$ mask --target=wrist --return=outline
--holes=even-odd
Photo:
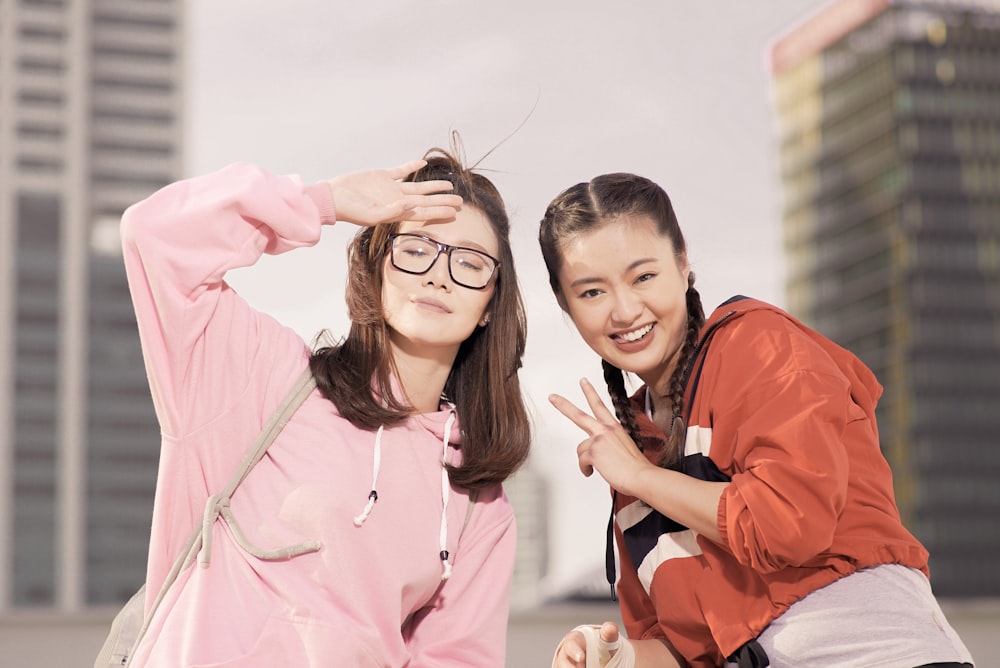
[[[636,471],[631,478],[629,489],[623,490],[619,490],[628,495],[648,503],[654,494],[654,490],[658,488],[662,484],[661,475],[665,470],[645,460],[642,464]]]

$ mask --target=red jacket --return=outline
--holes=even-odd
[[[894,498],[891,471],[880,450],[874,410],[882,387],[858,358],[775,307],[749,298],[723,304],[708,320],[685,400],[687,432],[683,470],[702,479],[731,481],[720,500],[717,519],[723,542],[719,545],[660,515],[638,500],[617,493],[615,531],[620,557],[618,591],[627,634],[632,638],[666,637],[694,667],[716,666],[746,641],[753,638],[793,603],[814,590],[859,569],[887,563],[897,563],[927,571],[928,552],[902,525]],[[662,440],[663,434],[644,416],[644,386],[632,400],[644,436]],[[655,462],[657,447],[646,447],[647,456]]]

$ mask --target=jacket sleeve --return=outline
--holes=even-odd
[[[221,414],[247,384],[253,359],[266,359],[269,346],[284,345],[298,338],[268,317],[251,309],[225,282],[224,276],[230,269],[252,265],[265,253],[273,254],[318,243],[322,224],[335,221],[332,196],[325,183],[305,187],[298,178],[272,175],[250,164],[234,164],[217,172],[171,184],[129,208],[122,218],[122,234],[124,259],[155,407],[165,435],[181,436]]]
[[[722,540],[740,563],[760,572],[773,572],[788,566],[802,566],[830,547],[846,499],[850,469],[845,433],[868,416],[852,398],[849,381],[817,345],[806,336],[785,328],[767,327],[739,330],[720,352],[718,386],[731,400],[713,401],[712,456],[722,468],[735,472],[718,505],[718,519]]]
[[[501,668],[505,665],[506,641],[510,590],[514,566],[516,543],[516,526],[511,506],[501,486],[481,490],[473,509],[473,514],[461,537],[451,576],[442,586],[433,604],[420,610],[404,630],[411,653],[410,665],[425,667],[452,667]]]

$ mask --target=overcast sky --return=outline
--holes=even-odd
[[[607,487],[599,477],[583,478],[576,467],[575,447],[584,435],[549,406],[544,397],[555,391],[580,401],[579,378],[584,375],[603,387],[598,358],[586,348],[551,296],[536,240],[537,223],[548,201],[564,188],[604,172],[631,171],[654,179],[669,192],[687,237],[689,255],[707,311],[733,294],[747,294],[783,305],[783,265],[775,127],[765,49],[772,40],[825,2],[814,0],[717,0],[709,2],[670,0],[503,0],[386,0],[347,2],[328,0],[201,0],[189,3],[187,174],[203,174],[235,161],[252,161],[274,172],[299,174],[308,182],[359,169],[394,165],[419,156],[430,146],[446,146],[452,129],[462,134],[469,163],[497,147],[481,164],[505,197],[512,219],[515,255],[528,310],[529,342],[522,380],[531,403],[536,433],[530,467],[550,483],[551,587],[557,589],[585,572],[602,567],[604,530],[609,504]],[[232,283],[250,301],[310,338],[321,328],[346,332],[343,299],[343,251],[351,225],[330,228],[318,246],[264,261],[233,276]]]

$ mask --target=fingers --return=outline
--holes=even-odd
[[[454,185],[451,181],[441,179],[435,180],[408,182],[404,181],[399,184],[400,189],[407,195],[425,195],[454,190]],[[386,170],[391,179],[398,180],[403,179],[425,166],[427,161],[421,159],[412,161],[396,167]],[[458,198],[459,204],[462,198]]]
[[[461,196],[446,194],[436,195],[414,195],[396,203],[398,210],[397,219],[422,222],[431,221],[448,221],[454,219],[463,202]]]
[[[590,435],[592,435],[596,426],[594,418],[580,409],[569,400],[557,394],[551,394],[548,398],[551,404],[561,413]]]
[[[617,424],[617,421],[613,414],[608,408],[590,382],[585,378],[580,380],[580,384],[594,417],[599,421],[605,424]]]
[[[454,186],[450,181],[444,180],[430,180],[432,181],[409,182],[404,182],[399,185],[405,194],[427,195],[440,192],[453,190]]]
[[[554,668],[581,668],[586,665],[586,641],[582,633],[578,631],[571,631],[564,638],[557,649],[555,660],[553,664]]]
[[[553,663],[553,668],[567,668],[578,667],[582,668],[595,659],[602,666],[606,665],[621,647],[621,640],[617,625],[611,622],[606,622],[600,627],[589,625],[582,625],[565,635],[556,650]],[[595,656],[589,656],[592,651]]]
[[[427,195],[416,195],[407,197],[405,201],[412,209],[421,208],[446,208],[454,210],[462,206],[463,200],[460,196],[451,194],[431,194]]]
[[[402,179],[419,170],[427,164],[426,160],[420,159],[416,159],[389,169],[385,171],[394,179]]]
[[[584,447],[590,441],[588,440],[578,446],[577,452],[579,469],[585,477],[589,477],[594,473],[594,468],[592,464],[586,463],[583,462],[583,457],[588,455],[588,448]]]
[[[620,637],[619,630],[616,624],[612,622],[605,622],[600,629],[600,636],[601,640],[612,655],[620,646]]]
[[[592,437],[595,433],[601,429],[601,425],[591,416],[579,408],[569,400],[557,394],[551,394],[548,398],[550,402],[557,410]],[[585,477],[590,477],[594,471],[593,466],[589,460],[590,454],[591,437],[579,444],[577,448],[578,465],[581,472]]]
[[[427,222],[433,221],[438,222],[446,222],[455,219],[457,212],[456,208],[447,206],[429,207],[420,206],[415,208],[407,210],[402,217],[406,221]]]
[[[590,435],[594,435],[598,424],[615,427],[620,425],[614,415],[608,408],[595,389],[587,379],[582,378],[580,384],[593,415],[587,413],[565,398],[557,394],[553,394],[549,396],[550,403],[565,416]]]

